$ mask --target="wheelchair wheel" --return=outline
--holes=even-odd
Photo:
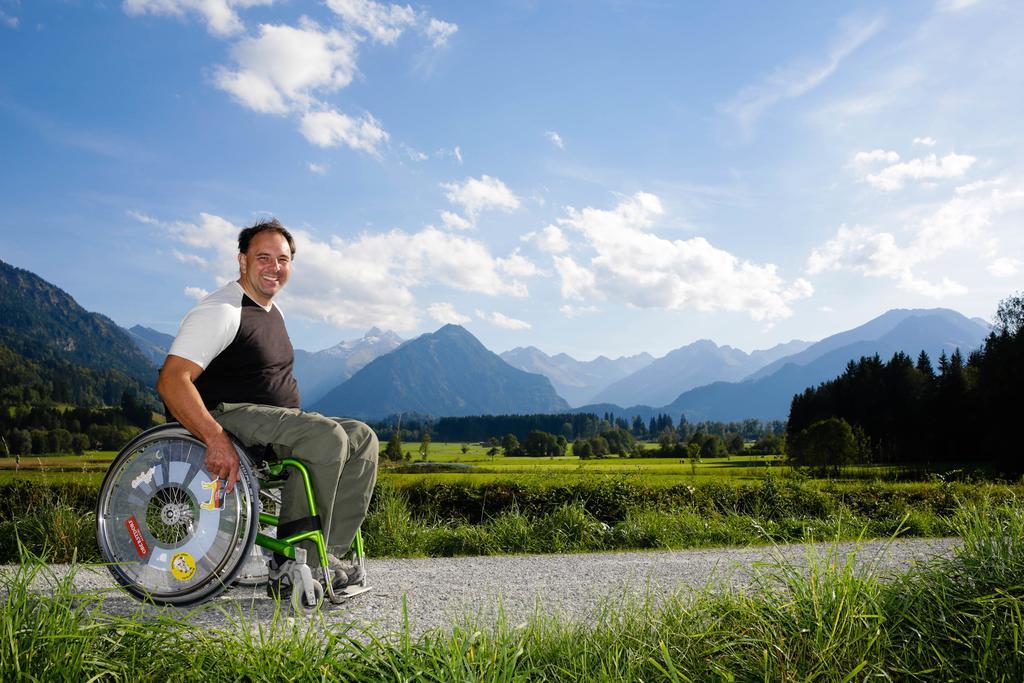
[[[254,509],[259,490],[247,456],[236,443],[240,458],[240,480],[230,494],[224,494],[220,482],[205,469],[206,446],[175,422],[146,431],[124,447],[112,463],[101,486],[97,512],[97,539],[102,554],[114,578],[134,596],[160,604],[183,606],[211,599],[228,587],[251,552],[259,521]]]

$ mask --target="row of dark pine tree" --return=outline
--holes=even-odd
[[[980,349],[972,351],[965,361],[959,349],[950,356],[940,355],[936,369],[923,351],[915,361],[903,353],[897,353],[885,363],[877,355],[850,362],[841,377],[806,390],[792,400],[786,435],[790,442],[811,425],[833,417],[845,420],[861,438],[861,457],[869,462],[918,464],[947,463],[987,467],[1003,473],[1023,472],[1021,419],[1024,414],[1024,296],[1018,294],[1001,302],[995,327]]]

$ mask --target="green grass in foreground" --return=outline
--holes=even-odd
[[[249,623],[244,617],[225,613],[223,629],[193,629],[171,611],[158,616],[110,616],[103,613],[102,596],[76,594],[70,577],[59,582],[55,593],[32,593],[27,586],[46,568],[31,561],[3,581],[4,607],[0,615],[0,680],[287,680],[416,681],[651,680],[684,681],[733,680],[811,681],[890,680],[1018,681],[1024,679],[1024,509],[984,506],[961,510],[954,524],[964,543],[952,559],[939,560],[884,582],[875,567],[853,571],[853,555],[809,550],[809,573],[784,564],[759,569],[753,590],[742,592],[712,586],[658,603],[641,599],[611,600],[586,623],[568,622],[539,608],[525,624],[479,623],[472,618],[414,639],[407,631],[391,634],[365,632],[315,619],[290,626],[282,617],[265,626]]]

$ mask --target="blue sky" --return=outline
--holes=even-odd
[[[526,344],[584,359],[649,351],[656,355],[703,337],[751,351],[795,338],[813,340],[855,326],[891,308],[946,307],[984,318],[1024,281],[1024,46],[1024,5],[996,0],[884,3],[463,2],[397,5],[360,0],[0,0],[0,202],[0,259],[37,273],[124,326],[140,323],[170,333],[198,296],[237,276],[232,242],[239,228],[265,215],[278,216],[300,242],[292,280],[280,297],[296,347],[317,351],[378,325],[407,337],[459,321],[495,352]]]

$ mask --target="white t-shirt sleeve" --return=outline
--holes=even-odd
[[[240,296],[229,297],[221,296],[223,289],[205,298],[190,311],[181,322],[178,333],[168,353],[192,361],[205,370],[211,361],[232,343],[238,332],[241,320],[241,301]]]

